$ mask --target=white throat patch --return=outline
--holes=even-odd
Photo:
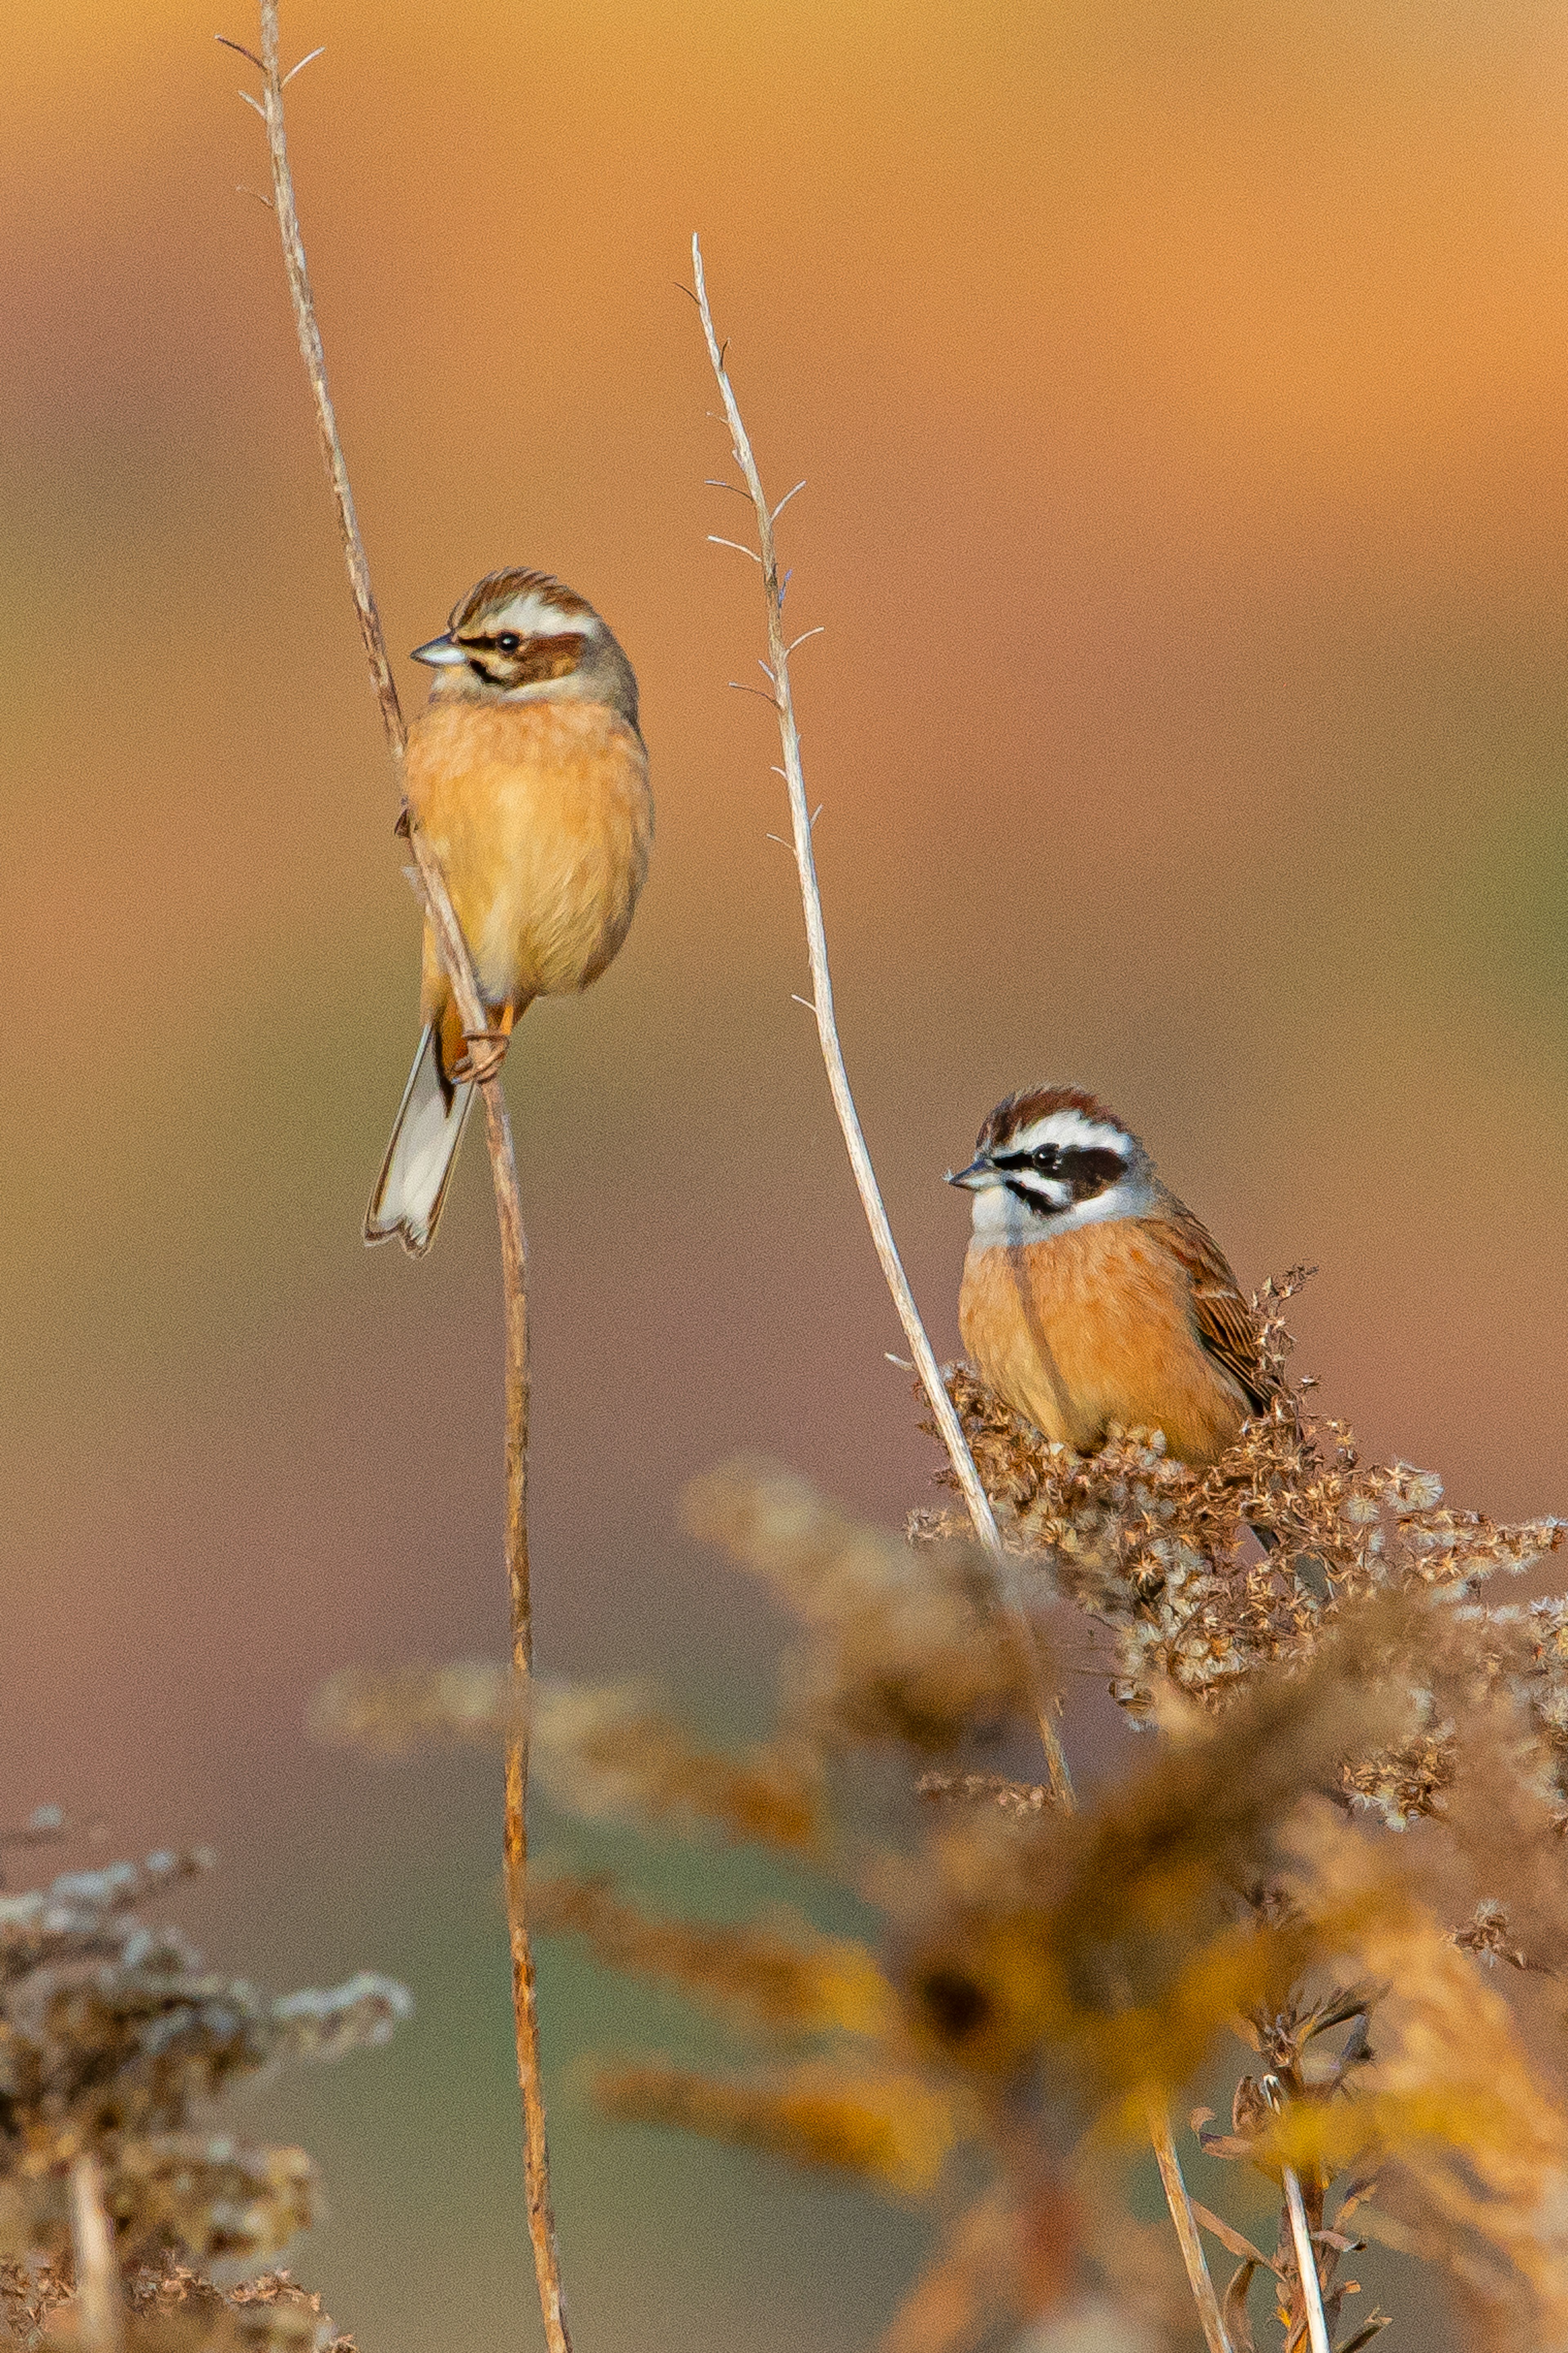
[[[972,1194],[972,1249],[978,1250],[997,1247],[1016,1248],[1042,1242],[1089,1225],[1149,1215],[1157,1205],[1155,1187],[1148,1176],[1132,1174],[1089,1199],[1043,1215],[1033,1210],[999,1177]],[[1054,1198],[1065,1197],[1068,1188],[1035,1178],[1035,1187],[1043,1193],[1048,1189]]]

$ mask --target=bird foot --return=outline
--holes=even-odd
[[[468,1050],[449,1073],[454,1082],[473,1082],[482,1085],[499,1074],[510,1040],[510,1030],[485,1030],[461,1033]]]

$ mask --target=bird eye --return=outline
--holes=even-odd
[[[1052,1144],[1037,1148],[1030,1156],[1033,1166],[1041,1174],[1049,1174],[1057,1169],[1059,1158],[1059,1148]]]
[[[496,640],[499,649],[508,654],[513,654],[518,650],[521,641],[519,634],[512,631],[507,631],[500,634]]]

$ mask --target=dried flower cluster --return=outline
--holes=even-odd
[[[133,2353],[357,2353],[354,2337],[336,2331],[319,2295],[301,2288],[288,2271],[272,2271],[226,2290],[176,2260],[138,2266],[126,2274],[127,2339]],[[23,2348],[58,2348],[58,2353],[91,2353],[84,2339],[74,2277],[68,2264],[34,2260],[29,2265],[0,2262],[0,2344]]]
[[[590,1686],[539,1678],[532,1683],[529,1713],[531,1752],[542,1786],[568,1810],[588,1818],[636,1813],[642,1819],[710,1824],[736,1838],[786,1850],[809,1850],[820,1831],[820,1773],[812,1752],[799,1744],[762,1746],[737,1758],[701,1746],[633,1685]],[[423,1745],[502,1741],[520,1718],[519,1685],[510,1667],[467,1662],[454,1666],[344,1671],[320,1687],[310,1718],[316,1737],[384,1757],[404,1757]]]
[[[1132,1722],[1159,1735],[1124,1778],[1075,1816],[984,1752],[1026,1736],[1029,1693],[984,1561],[947,1515],[921,1514],[902,1539],[861,1526],[786,1471],[742,1461],[689,1492],[687,1523],[792,1609],[800,1640],[783,1665],[774,1736],[740,1757],[703,1749],[640,1694],[546,1687],[535,1694],[532,1735],[553,1798],[567,1810],[776,1846],[879,1919],[863,1941],[782,1913],[725,1924],[666,1917],[604,1878],[562,1875],[531,1891],[534,1926],[581,1938],[606,1966],[662,1981],[758,2040],[757,2064],[719,2073],[649,2055],[605,2063],[596,2082],[604,2108],[841,2172],[942,2214],[932,2262],[888,2333],[885,2353],[960,2353],[1012,2340],[1034,2353],[1142,2353],[1190,2341],[1193,2308],[1168,2236],[1132,2221],[1120,2186],[1133,2147],[1237,2034],[1249,2052],[1224,2132],[1195,2113],[1202,2145],[1274,2185],[1281,2218],[1274,2245],[1200,2206],[1195,2222],[1234,2262],[1215,2317],[1230,2353],[1257,2353],[1267,2284],[1284,2353],[1303,2353],[1310,2302],[1320,2302],[1338,2353],[1359,2353],[1389,2322],[1357,2299],[1352,2259],[1373,2239],[1441,2264],[1476,2347],[1525,2353],[1568,2342],[1568,1996],[1554,1970],[1568,1938],[1568,1888],[1560,1838],[1568,1738],[1568,1602],[1487,1608],[1484,1581],[1556,1548],[1556,1522],[1509,1528],[1446,1509],[1432,1473],[1362,1464],[1347,1432],[1284,1402],[1204,1477],[1131,1431],[1087,1461],[1047,1445],[959,1370],[951,1386],[1012,1549],[1037,1570],[1036,1599],[1065,1596],[1107,1633],[1113,1686]],[[334,1736],[389,1743],[481,1729],[471,1670],[338,1685],[321,1719]],[[1429,1822],[1419,1885],[1391,1828],[1420,1815]],[[490,1683],[489,1736],[516,1717],[511,1685]],[[1284,1284],[1260,1301],[1282,1363]]]
[[[973,1726],[1023,1705],[1028,1694],[1012,1638],[994,1615],[990,1566],[965,1533],[934,1538],[914,1575],[906,1543],[848,1519],[805,1481],[773,1465],[742,1461],[694,1482],[686,1493],[686,1522],[692,1533],[724,1550],[737,1566],[763,1580],[799,1618],[808,1640],[792,1667],[785,1721],[826,1751],[889,1743],[930,1754],[944,1753]]]
[[[1546,1749],[1560,1815],[1568,1821],[1568,1601],[1486,1607],[1475,1599],[1492,1576],[1525,1572],[1562,1545],[1563,1523],[1550,1518],[1510,1527],[1446,1507],[1437,1473],[1363,1462],[1345,1424],[1315,1424],[1287,1392],[1207,1473],[1169,1460],[1160,1432],[1114,1431],[1100,1452],[1086,1458],[1045,1440],[961,1366],[948,1375],[951,1391],[1009,1546],[1038,1567],[1043,1593],[1068,1598],[1112,1638],[1109,1688],[1134,1723],[1152,1725],[1187,1700],[1211,1710],[1223,1705],[1261,1669],[1304,1664],[1345,1610],[1378,1595],[1435,1594],[1449,1607],[1435,1626],[1434,1674],[1416,1687],[1417,1722],[1399,1749],[1346,1760],[1345,1789],[1395,1826],[1439,1810],[1455,1763],[1447,1680],[1484,1681],[1517,1702]],[[1304,1279],[1300,1269],[1254,1298],[1279,1370],[1289,1345],[1275,1309]],[[952,1532],[953,1514],[917,1514],[910,1533],[926,1541]]]
[[[291,2061],[326,2061],[384,2042],[411,2008],[406,1991],[387,1978],[364,1974],[338,1988],[269,1998],[247,1981],[211,1972],[178,1928],[144,1922],[145,1905],[211,1863],[198,1850],[59,1875],[45,1888],[0,1896],[0,2345],[69,2345],[79,2340],[71,2205],[73,2174],[89,2159],[129,2300],[127,2342],[140,2353],[251,2348],[251,2353],[353,2353],[312,2296],[278,2272],[224,2292],[204,2276],[215,2262],[256,2265],[277,2257],[311,2221],[319,2194],[314,2168],[302,2150],[252,2144],[218,2126],[216,2105],[242,2081]]]

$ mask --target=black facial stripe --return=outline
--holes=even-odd
[[[1040,1216],[1051,1217],[1105,1193],[1127,1175],[1127,1163],[1113,1148],[1047,1145],[1029,1152],[1020,1150],[994,1154],[992,1165],[1004,1174],[1008,1191]],[[1053,1200],[1044,1188],[1047,1181],[1067,1187],[1069,1198],[1066,1203]],[[1032,1176],[1042,1181],[1037,1192],[1028,1180]]]
[[[1089,1147],[1063,1150],[1056,1174],[1070,1186],[1075,1202],[1089,1199],[1106,1191],[1127,1174],[1126,1164],[1120,1154],[1108,1147]]]
[[[476,675],[486,683],[496,685],[500,682],[480,660],[470,657],[468,665]]]

